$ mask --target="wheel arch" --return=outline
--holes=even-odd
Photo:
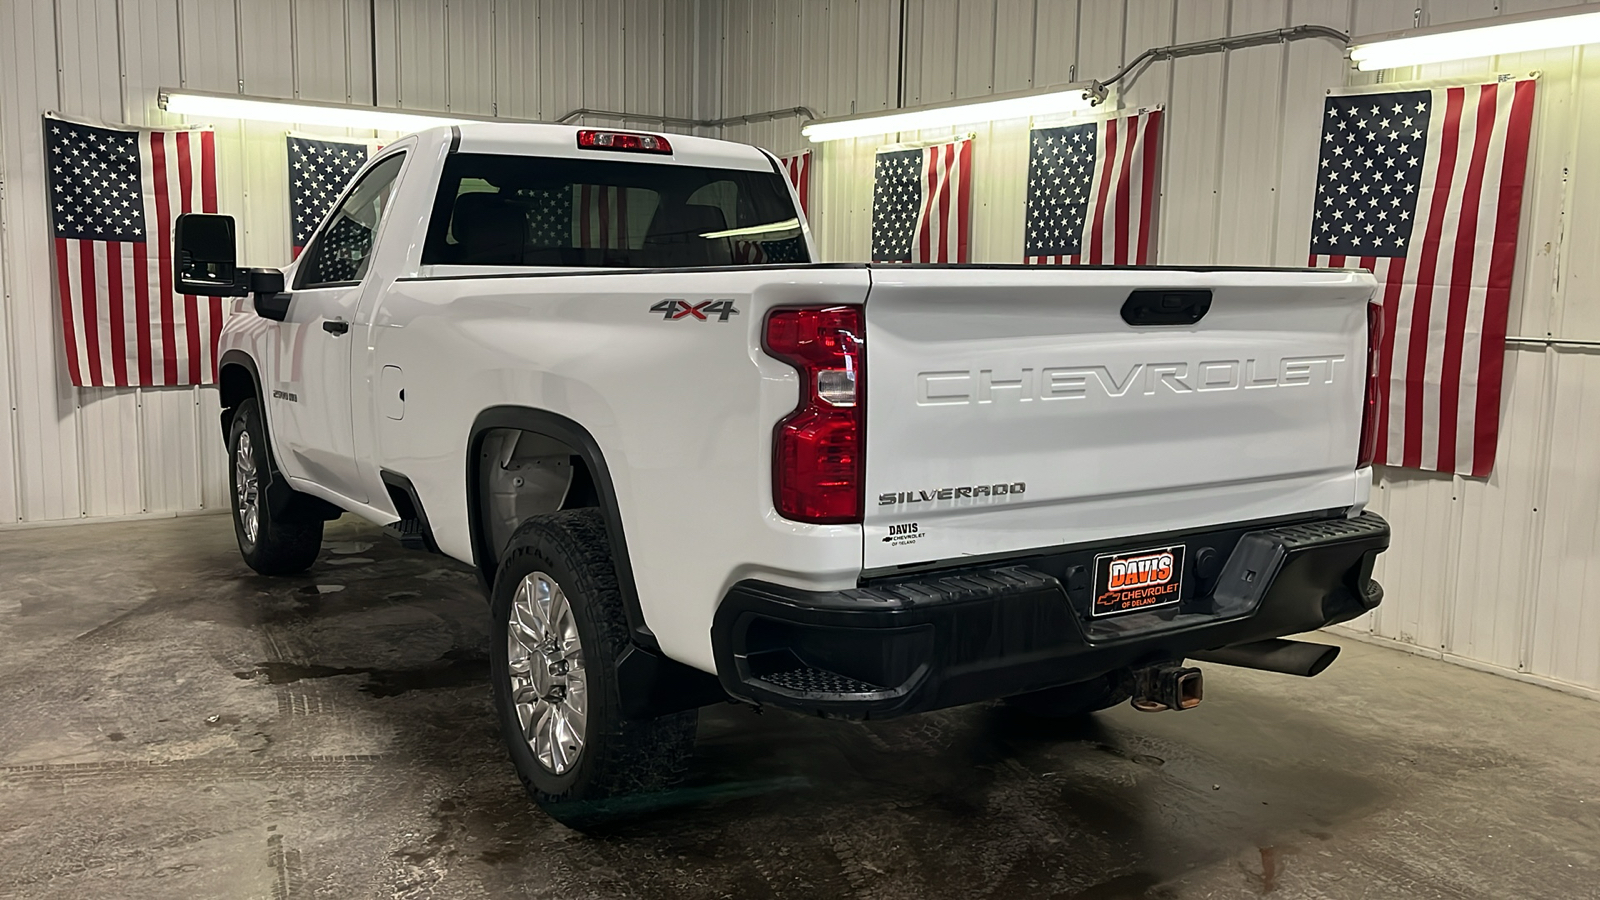
[[[475,565],[486,587],[491,589],[499,560],[499,549],[493,546],[483,488],[485,440],[496,430],[509,429],[559,442],[567,447],[583,470],[574,465],[572,485],[578,488],[586,477],[592,497],[567,497],[559,508],[598,507],[603,515],[630,632],[636,644],[658,651],[656,638],[645,623],[627,547],[616,491],[603,452],[594,437],[580,424],[567,417],[546,410],[516,406],[497,406],[483,410],[473,422],[466,453],[466,469],[469,536]]]
[[[264,450],[268,460],[268,469],[262,486],[274,515],[315,517],[324,520],[337,519],[344,511],[333,504],[319,498],[293,490],[279,470],[273,445],[273,431],[266,402],[263,384],[255,360],[247,353],[238,349],[231,349],[222,354],[218,362],[218,382],[221,408],[220,421],[224,446],[228,448],[234,414],[240,404],[249,399],[255,399],[261,427],[266,437]]]
[[[265,421],[265,399],[260,374],[255,362],[246,352],[238,349],[229,349],[219,358],[218,380],[223,438],[226,443],[234,410],[245,400],[253,398],[257,400]]]
[[[656,639],[645,622],[629,556],[617,495],[604,454],[595,438],[579,423],[550,411],[518,406],[495,406],[482,411],[474,421],[466,450],[466,478],[469,536],[475,565],[488,593],[492,593],[498,554],[489,539],[489,524],[482,483],[484,442],[498,429],[512,429],[566,445],[588,476],[588,495],[581,498],[583,506],[598,507],[604,520],[631,643],[616,665],[623,710],[629,718],[645,719],[722,701],[728,698],[717,677],[664,656]],[[571,489],[561,508],[573,508]],[[580,485],[575,465],[572,488]]]

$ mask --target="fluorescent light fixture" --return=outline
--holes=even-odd
[[[791,218],[786,220],[766,224],[706,233],[702,233],[700,237],[706,239],[728,238],[761,236],[786,232],[799,232],[799,218]]]
[[[1082,86],[1044,93],[1023,93],[995,95],[975,100],[908,109],[900,109],[835,119],[813,121],[802,128],[802,134],[813,142],[818,142],[1010,119],[1074,112],[1090,109],[1093,104],[1089,95]]]
[[[1378,70],[1600,42],[1600,14],[1591,7],[1569,7],[1522,15],[1478,20],[1433,28],[1359,39],[1350,50],[1350,58],[1361,71]]]
[[[477,117],[467,117],[380,109],[372,107],[284,100],[205,92],[162,90],[157,103],[169,113],[212,118],[229,118],[297,124],[355,128],[407,133],[435,126],[482,120]]]

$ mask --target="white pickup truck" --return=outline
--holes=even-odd
[[[237,268],[231,218],[186,215],[177,228],[175,265],[182,292],[239,297],[220,339],[220,387],[240,550],[258,573],[295,573],[315,564],[324,521],[347,511],[398,531],[405,541],[474,565],[491,595],[493,691],[512,759],[533,798],[559,818],[580,822],[669,784],[686,768],[700,705],[730,700],[843,717],[876,718],[1002,698],[1043,715],[1074,715],[1130,699],[1138,709],[1187,709],[1202,698],[1196,659],[1315,675],[1336,649],[1276,639],[1361,615],[1382,599],[1371,566],[1390,538],[1387,523],[1365,509],[1372,475],[1374,283],[1366,273],[1322,270],[816,264],[809,232],[774,158],[757,148],[714,140],[538,125],[473,124],[429,130],[388,144],[343,194],[296,263],[283,270]]]

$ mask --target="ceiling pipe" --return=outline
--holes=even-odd
[[[1094,104],[1098,105],[1106,99],[1108,88],[1147,62],[1177,58],[1256,46],[1315,38],[1328,38],[1348,47],[1350,36],[1326,25],[1303,25],[1148,49],[1105,81],[1093,80],[1086,92],[1092,94]]]
[[[1094,106],[1103,103],[1109,93],[1108,89],[1148,62],[1178,58],[1257,46],[1316,38],[1330,39],[1348,47],[1350,35],[1328,26],[1303,24],[1285,28],[1147,49],[1106,80],[1093,80],[1084,91]],[[635,119],[680,127],[709,128],[796,116],[815,121],[817,116],[809,107],[797,106],[743,115],[705,120],[587,108],[575,108],[554,121],[563,125],[583,116],[614,119]],[[899,89],[902,93],[897,109],[904,110],[903,73]]]
[[[733,125],[796,116],[812,120],[818,117],[809,107],[798,106],[737,116],[701,120],[688,118],[587,108],[575,108],[554,121],[558,124],[568,124],[574,119],[587,116],[612,119],[635,119],[682,127],[717,128]]]

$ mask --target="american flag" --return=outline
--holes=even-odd
[[[809,218],[809,180],[812,155],[809,150],[796,155],[781,158],[780,161],[786,176],[795,189],[798,197],[802,216]]]
[[[1149,264],[1153,258],[1154,219],[1161,110],[1153,109],[1126,116],[1031,131],[1024,237],[1024,261],[1034,264]]]
[[[1533,110],[1535,80],[1505,80],[1488,84],[1328,97],[1325,108],[1310,252],[1311,266],[1365,268],[1379,280],[1384,326],[1378,361],[1381,394],[1376,460],[1384,464],[1486,477],[1491,471],[1496,450],[1506,327]]]
[[[625,249],[630,246],[630,237],[627,187],[583,184],[573,186],[576,194],[575,245],[580,248]]]
[[[779,240],[757,241],[739,240],[733,244],[733,256],[736,264],[775,264],[792,263],[808,261],[803,238],[798,235],[793,237]]]
[[[215,381],[215,347],[223,322],[221,298],[174,294],[171,232],[179,213],[217,211],[217,184],[214,132],[209,129],[158,130],[91,125],[46,114],[44,118],[50,214],[67,364],[72,383],[79,386],[161,386],[205,384]]]
[[[872,237],[872,262],[963,263],[970,261],[972,139],[968,137],[956,141],[909,149],[893,147],[877,151],[873,200]]]
[[[630,224],[628,216],[628,189],[623,186],[574,184],[569,187],[554,189],[525,189],[517,197],[528,204],[529,231],[526,245],[532,248],[626,249],[630,247]]]
[[[355,142],[304,137],[292,134],[287,136],[287,148],[293,256],[297,258],[328,211],[379,145],[372,141]]]

